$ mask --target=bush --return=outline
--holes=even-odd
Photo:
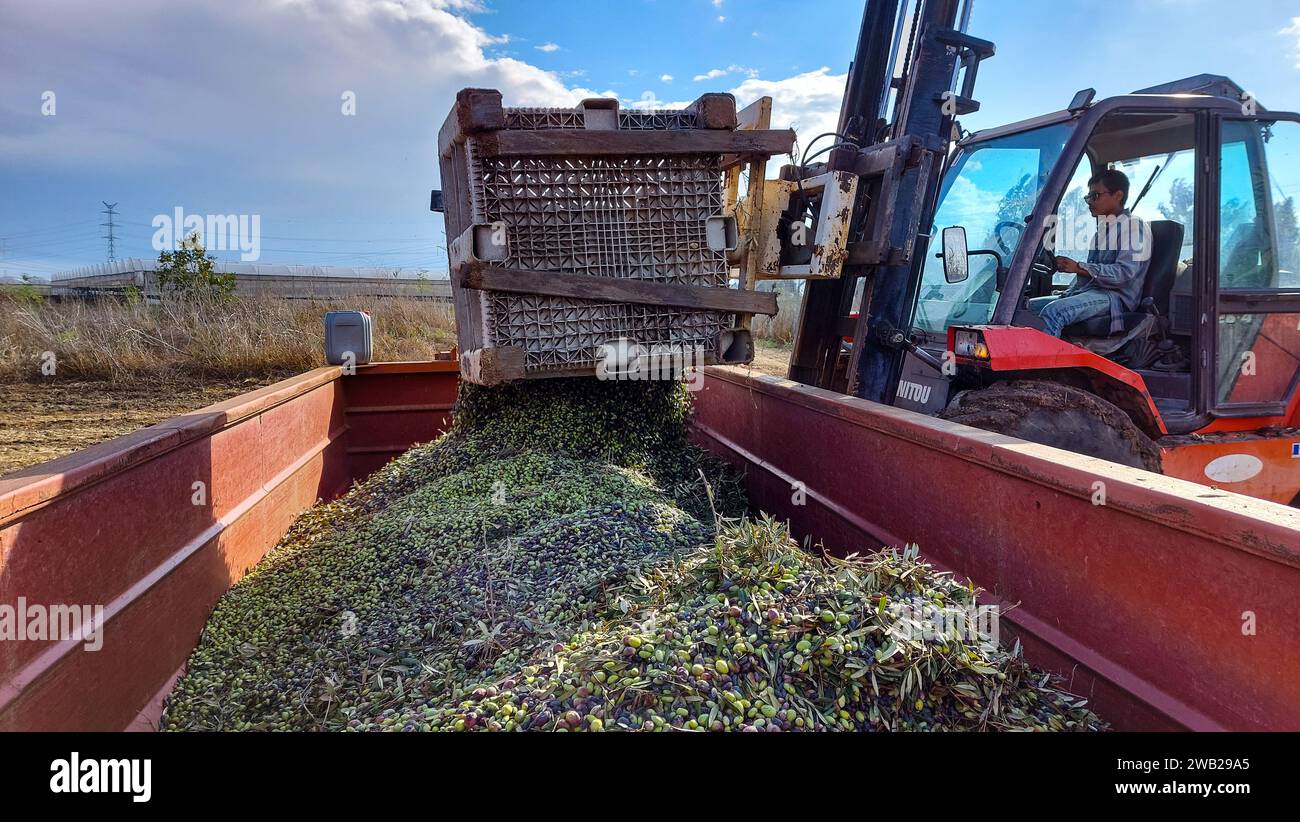
[[[45,302],[45,296],[28,275],[23,275],[21,282],[16,284],[0,286],[0,295],[18,304],[39,306]]]
[[[232,273],[218,273],[215,269],[216,258],[206,253],[197,232],[187,237],[175,251],[164,251],[160,253],[156,270],[159,285],[162,290],[171,292],[185,298],[203,298],[227,301],[233,297],[236,279]]]

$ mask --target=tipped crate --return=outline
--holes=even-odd
[[[497,90],[463,89],[439,136],[442,195],[463,378],[487,385],[512,379],[591,375],[615,353],[636,347],[691,365],[751,361],[753,353],[748,328],[752,315],[776,313],[773,295],[728,288],[737,236],[734,219],[723,211],[723,170],[728,166],[790,151],[792,131],[736,131],[735,99],[725,94],[706,94],[685,110],[622,111],[614,99],[587,100],[575,108],[504,108]]]

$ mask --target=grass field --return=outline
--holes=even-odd
[[[373,314],[376,360],[424,360],[455,345],[454,318],[450,305],[416,300],[349,301],[348,305],[266,298],[232,300],[174,299],[155,305],[116,302],[42,301],[15,289],[0,295],[0,476],[247,392],[293,374],[324,365],[322,315],[333,308],[360,308]]]
[[[454,345],[454,316],[450,305],[429,301],[398,299],[349,300],[346,305],[265,297],[224,301],[212,299],[167,299],[157,306],[108,300],[55,302],[27,299],[10,295],[0,296],[0,383],[105,380],[122,385],[256,378],[300,372],[323,364],[323,314],[331,309],[352,308],[370,311],[375,326],[374,355],[376,360],[424,360]]]
[[[13,290],[0,293],[0,476],[19,470],[246,392],[288,376],[323,365],[323,313],[334,308],[362,308],[374,318],[374,360],[425,360],[455,345],[455,322],[451,306],[427,301],[388,299],[346,305],[267,298],[230,301],[170,300],[156,306],[115,302],[47,302]],[[778,316],[777,320],[756,322],[755,372],[784,376],[792,328]]]

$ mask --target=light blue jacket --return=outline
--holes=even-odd
[[[1078,276],[1062,296],[1069,296],[1094,290],[1104,291],[1109,299],[1110,334],[1123,332],[1123,313],[1137,311],[1152,253],[1150,225],[1126,210],[1109,226],[1100,219],[1086,262],[1081,265],[1090,273],[1090,277]]]

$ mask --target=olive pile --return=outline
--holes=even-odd
[[[712,538],[713,508],[739,515],[745,504],[739,479],[685,439],[685,393],[670,383],[635,385],[569,379],[493,390],[464,385],[453,430],[435,443],[413,449],[334,502],[304,512],[278,547],[220,600],[166,705],[163,727],[170,729],[267,729],[420,728],[427,712],[464,695],[466,685],[510,669],[608,616],[627,581],[663,560]]]
[[[900,634],[889,606],[891,599],[970,607],[976,593],[918,562],[914,552],[885,552],[842,560],[815,556],[800,549],[781,524],[763,517],[727,524],[713,540],[658,566],[638,581],[636,594],[622,613],[500,679],[482,684],[457,704],[431,714],[431,727],[452,730],[640,731],[1019,730],[1098,730],[1102,723],[1076,698],[1052,687],[1016,654],[986,640],[962,641],[955,633],[939,642]]]
[[[165,708],[163,727],[172,730],[762,730],[1031,728],[1086,729],[1100,725],[1078,700],[1053,688],[1015,655],[987,642],[902,640],[891,634],[887,604],[907,597],[932,603],[969,604],[975,594],[905,555],[883,552],[862,560],[830,560],[802,551],[775,521],[741,519],[746,505],[738,476],[686,440],[687,393],[672,384],[552,380],[492,389],[463,385],[453,431],[398,458],[340,499],[304,512],[278,547],[220,600]]]

